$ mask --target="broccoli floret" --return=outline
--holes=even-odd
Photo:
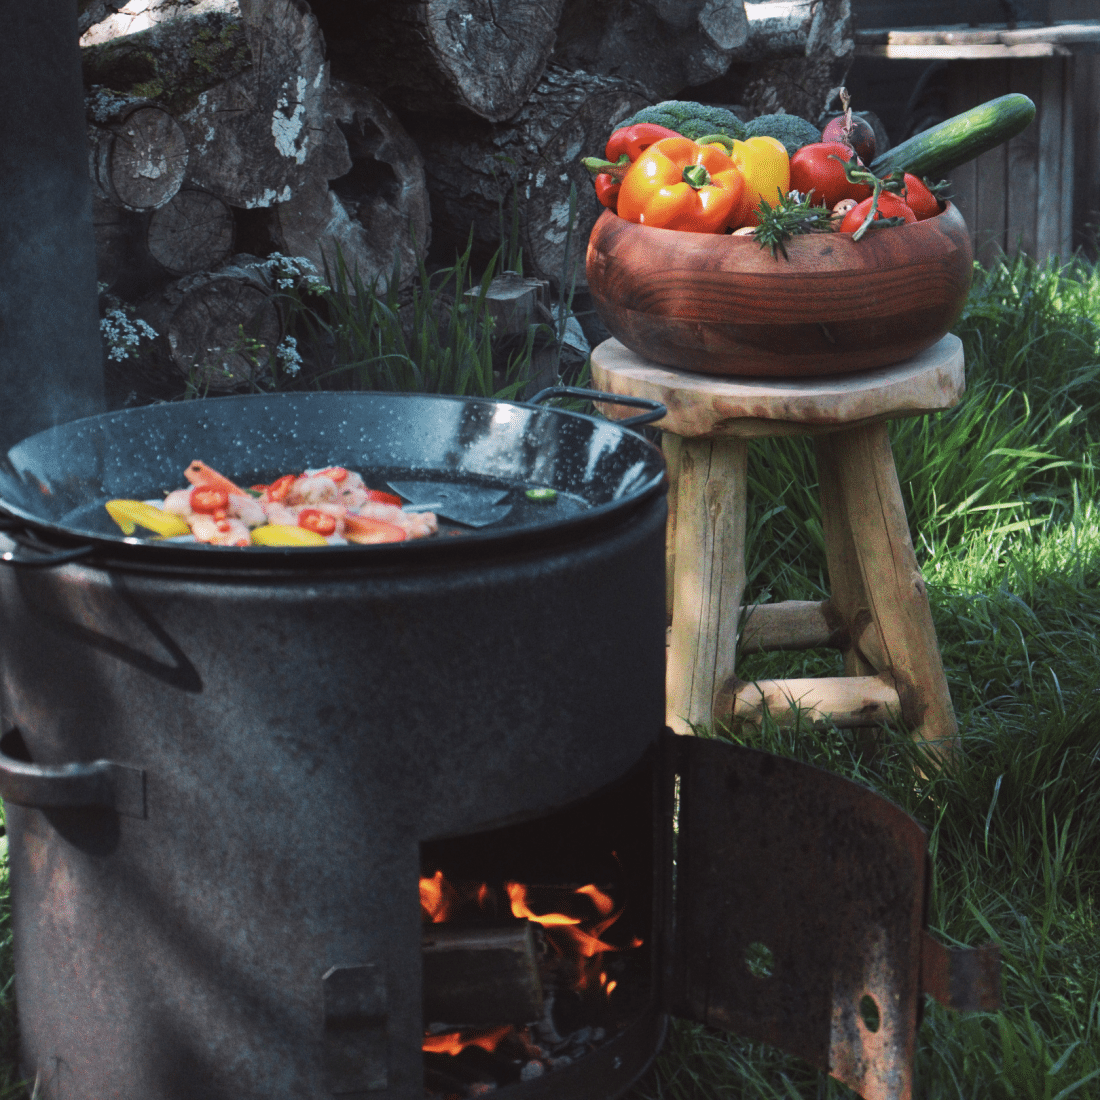
[[[784,113],[759,116],[745,124],[746,136],[768,136],[779,140],[785,147],[789,156],[805,145],[821,142],[821,130],[801,117]]]
[[[712,134],[720,133],[737,140],[743,140],[746,136],[744,123],[731,112],[723,108],[691,101],[668,100],[643,109],[615,125],[615,131],[638,123],[649,123],[664,126],[693,140]]]

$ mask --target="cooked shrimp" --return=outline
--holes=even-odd
[[[251,535],[249,529],[239,520],[226,518],[218,520],[208,514],[196,513],[189,520],[191,530],[197,541],[214,545],[243,547],[251,545]]]
[[[167,495],[162,506],[166,510],[187,519],[192,513],[190,500],[191,488],[173,490]]]
[[[337,484],[329,477],[322,475],[300,477],[294,482],[286,496],[286,503],[290,505],[314,505],[336,502],[340,494]]]
[[[245,494],[229,494],[227,512],[228,516],[239,520],[250,528],[260,526],[268,522],[263,506],[252,496]]]
[[[194,460],[183,473],[191,485],[219,489],[228,494],[245,495],[243,490],[233,482],[199,460]]]

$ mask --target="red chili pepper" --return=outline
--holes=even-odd
[[[318,471],[317,476],[324,476],[338,484],[346,480],[348,473],[347,469],[339,466],[334,466]]]
[[[291,488],[298,478],[294,475],[284,475],[272,483],[267,489],[266,494],[269,500],[276,501],[283,501],[289,494]]]
[[[406,539],[406,531],[395,525],[382,521],[349,513],[345,518],[345,537],[352,543],[373,544],[402,541]]]
[[[263,493],[268,490],[269,486],[265,484],[256,484],[249,487],[252,492]]]
[[[192,512],[214,515],[218,513],[224,513],[228,506],[228,495],[224,490],[207,486],[197,486],[191,490],[189,501]]]
[[[328,536],[334,534],[337,524],[334,516],[314,508],[305,508],[298,515],[298,526],[323,536]]]
[[[401,498],[392,494],[380,490],[370,489],[365,490],[367,499],[374,502],[388,504],[400,507],[403,504]]]

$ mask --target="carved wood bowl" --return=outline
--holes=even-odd
[[[610,332],[629,348],[653,362],[696,372],[753,377],[808,377],[853,373],[904,361],[940,340],[960,316],[971,284],[973,257],[967,227],[950,202],[938,216],[916,223],[872,230],[856,243],[850,234],[812,234],[793,238],[777,259],[750,237],[673,231],[626,222],[609,210],[602,214],[591,232],[587,255],[587,279],[599,313]]]

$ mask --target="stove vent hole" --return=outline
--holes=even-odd
[[[879,1030],[881,1022],[880,1012],[876,1001],[871,995],[865,994],[861,999],[859,1005],[859,1013],[864,1025],[870,1033],[874,1034]]]
[[[774,968],[774,955],[770,948],[758,941],[752,943],[747,947],[745,955],[745,963],[751,975],[755,978],[762,980],[772,976]]]

